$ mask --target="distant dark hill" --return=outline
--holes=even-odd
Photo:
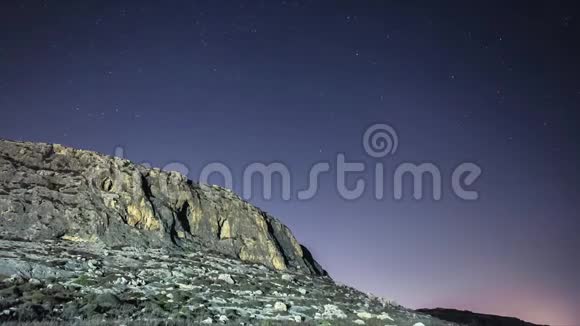
[[[422,309],[416,310],[422,313],[428,314],[439,319],[457,323],[470,326],[539,326],[541,325],[534,324],[512,317],[507,317],[492,315],[476,313],[469,311],[464,311],[452,309],[437,308],[435,309]]]

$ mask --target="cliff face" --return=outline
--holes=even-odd
[[[59,145],[36,143],[24,143],[0,140],[0,237],[6,239],[18,239],[34,241],[56,239],[104,244],[108,246],[163,247],[193,251],[201,247],[240,259],[245,262],[262,264],[277,270],[291,269],[301,273],[321,275],[325,272],[298,242],[287,227],[266,213],[242,200],[230,191],[216,186],[199,185],[188,180],[181,174],[145,168],[125,160],[83,150],[77,150]]]

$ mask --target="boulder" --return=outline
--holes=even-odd
[[[277,301],[279,302],[275,302],[273,309],[274,311],[281,312],[286,312],[288,309],[287,305],[285,303],[281,302]]]

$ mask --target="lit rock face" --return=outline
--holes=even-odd
[[[272,217],[244,201],[228,190],[215,186],[199,185],[188,180],[181,174],[142,167],[125,160],[83,150],[77,150],[59,145],[36,143],[24,143],[0,140],[0,237],[7,239],[41,240],[56,239],[100,243],[109,246],[166,247],[191,251],[201,248],[210,249],[226,255],[236,257],[245,262],[262,264],[278,270],[290,269],[309,274],[325,274],[322,269],[303,246],[299,244],[288,228]]]

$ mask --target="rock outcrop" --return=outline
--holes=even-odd
[[[291,270],[305,274],[324,275],[324,271],[295,238],[287,227],[271,216],[241,199],[229,190],[220,187],[196,184],[180,174],[142,167],[123,159],[106,156],[94,152],[69,148],[61,145],[0,140],[0,238],[33,241],[61,239],[80,242],[99,243],[110,247],[127,246],[146,248],[173,248],[177,250],[194,251],[202,247],[239,259],[244,262],[261,264],[277,270]]]

